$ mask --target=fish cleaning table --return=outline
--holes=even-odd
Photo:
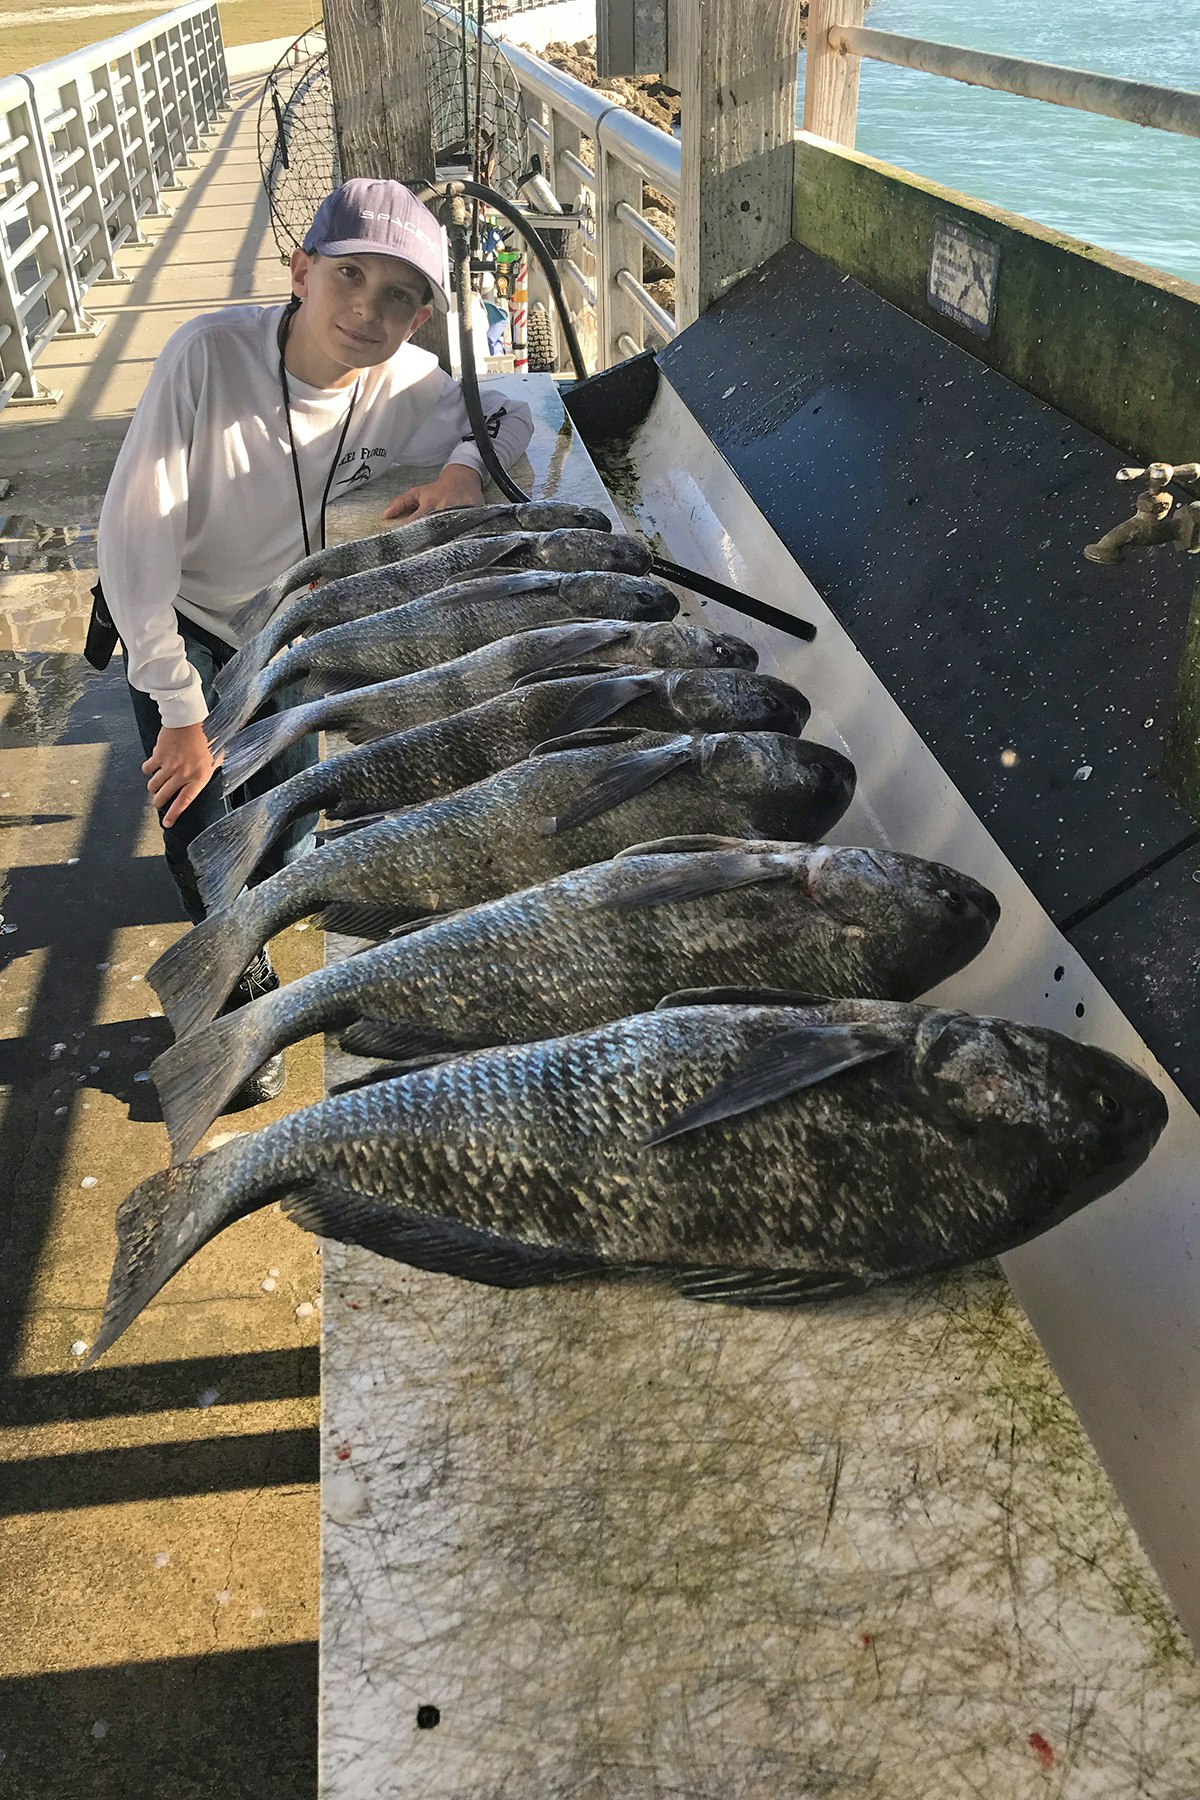
[[[500,1292],[409,1268],[330,1242],[323,1246],[321,1796],[336,1800],[801,1800],[844,1793],[860,1800],[1015,1800],[1051,1795],[1067,1800],[1186,1800],[1200,1793],[1200,1681],[1177,1622],[1102,1468],[1005,1279],[994,1266],[885,1296],[789,1312],[707,1308],[634,1286]],[[1088,1036],[1152,1067],[1115,1006],[1055,931],[744,495],[730,504],[746,587],[819,623],[813,647],[687,601],[687,613],[751,637],[766,668],[796,682],[817,701],[811,735],[846,744],[860,768],[860,795],[834,838],[939,855],[996,888],[1006,911],[989,951],[937,998],[1081,1031],[1074,1010],[1086,1005]],[[532,477],[536,495],[611,506],[547,376],[523,384],[538,418]],[[1153,1159],[1115,1206],[1167,1205],[1197,1147],[1195,1115],[1167,1085],[1174,1119]],[[1103,1249],[1089,1225],[1111,1200],[1006,1261],[1034,1289],[1051,1241],[1087,1282]],[[379,498],[330,516],[339,538],[377,528]],[[687,541],[662,527],[662,549],[686,561]],[[703,564],[728,579],[728,557]]]

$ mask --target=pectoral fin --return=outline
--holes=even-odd
[[[779,861],[761,853],[744,853],[739,850],[727,850],[704,857],[689,856],[665,869],[649,870],[636,882],[595,901],[597,909],[623,911],[663,904],[672,904],[787,878],[788,871]]]
[[[636,751],[618,760],[596,776],[584,796],[560,815],[542,820],[539,827],[543,835],[560,835],[632,799],[660,780],[693,761],[696,753],[694,741],[690,737],[658,747]]]
[[[897,1045],[878,1031],[857,1025],[813,1025],[778,1034],[757,1046],[734,1072],[702,1099],[668,1118],[642,1145],[646,1149],[711,1123],[737,1116],[843,1074],[860,1065],[896,1052]]]

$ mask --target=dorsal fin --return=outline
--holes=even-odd
[[[663,734],[654,732],[652,728],[611,726],[597,726],[546,739],[530,749],[529,755],[536,756],[556,753],[563,750],[613,746],[622,743],[633,745],[642,743],[649,749],[661,741]]]

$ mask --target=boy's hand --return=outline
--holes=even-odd
[[[153,804],[161,811],[166,806],[161,822],[164,827],[171,826],[208,783],[223,758],[213,759],[202,722],[178,728],[161,727],[152,755],[142,765],[142,772],[150,777],[147,785]]]
[[[464,465],[454,464],[449,466],[432,482],[410,488],[395,498],[385,509],[384,518],[410,521],[440,511],[454,508],[477,506],[482,503],[483,485],[481,478],[474,470]]]

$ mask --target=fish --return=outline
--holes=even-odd
[[[258,632],[292,591],[319,581],[329,581],[409,558],[464,536],[499,536],[514,531],[542,531],[575,527],[604,532],[612,528],[607,515],[598,509],[559,502],[532,502],[516,505],[502,504],[444,510],[367,537],[327,547],[300,560],[243,604],[236,617],[243,637]]]
[[[452,793],[524,758],[543,741],[617,718],[626,726],[673,732],[682,727],[709,730],[762,730],[800,736],[811,714],[807,698],[782,680],[739,669],[615,669],[527,683],[442,719],[376,739],[366,745],[320,761],[259,796],[234,807],[193,841],[188,852],[207,909],[229,905],[285,828],[295,820],[324,810],[330,818],[345,820],[418,803]]]
[[[581,734],[543,746],[537,755],[452,795],[391,815],[316,849],[240,895],[229,907],[206,918],[162,953],[147,974],[178,1037],[214,1018],[254,954],[282,927],[319,911],[328,929],[378,938],[418,917],[490,899],[662,835],[717,831],[723,835],[807,840],[823,836],[844,813],[856,785],[853,765],[835,749],[772,733],[664,734],[607,729],[599,745]]]
[[[890,851],[705,837],[669,839],[620,851],[617,857],[453,914],[301,978],[184,1037],[151,1065],[176,1162],[188,1155],[236,1090],[270,1055],[318,1030],[340,1030],[343,1050],[406,1062],[437,1060],[490,1046],[557,1036],[651,1009],[668,991],[754,984],[829,997],[912,999],[966,965],[986,946],[999,916],[999,904],[987,888],[947,866]]]
[[[501,572],[603,572],[647,575],[652,559],[648,549],[629,535],[584,530],[515,533],[484,539],[465,539],[436,548],[403,562],[361,572],[295,595],[251,637],[243,633],[239,615],[233,626],[242,640],[239,649],[217,673],[214,684],[221,697],[240,694],[276,652],[295,638],[388,610],[466,579]]]
[[[370,616],[320,631],[284,651],[249,680],[224,695],[205,723],[210,742],[222,747],[276,690],[306,678],[310,695],[349,689],[400,676],[453,660],[500,639],[540,626],[592,617],[636,621],[672,620],[680,603],[672,588],[652,578],[596,573],[567,575],[542,571],[459,584]]]
[[[864,999],[762,1004],[750,988],[743,1002],[709,1002],[703,992],[672,996],[658,1008],[586,1032],[476,1053],[335,1096],[143,1181],[118,1207],[116,1253],[102,1323],[87,1356],[101,1356],[197,1250],[235,1220],[273,1201],[298,1226],[420,1268],[503,1288],[622,1278],[659,1284],[664,1299],[755,1306],[825,1302],[996,1256],[1027,1242],[1118,1185],[1146,1160],[1168,1119],[1166,1098],[1146,1076],[1110,1053],[1042,1028],[907,1003]]]
[[[431,669],[286,708],[244,728],[226,745],[224,767],[226,787],[236,789],[283,750],[311,732],[338,726],[353,739],[363,720],[371,721],[371,731],[393,731],[448,716],[507,690],[523,679],[612,665],[643,665],[649,668],[714,668],[754,670],[758,654],[740,638],[676,620],[651,624],[617,621],[581,621],[533,629]]]

